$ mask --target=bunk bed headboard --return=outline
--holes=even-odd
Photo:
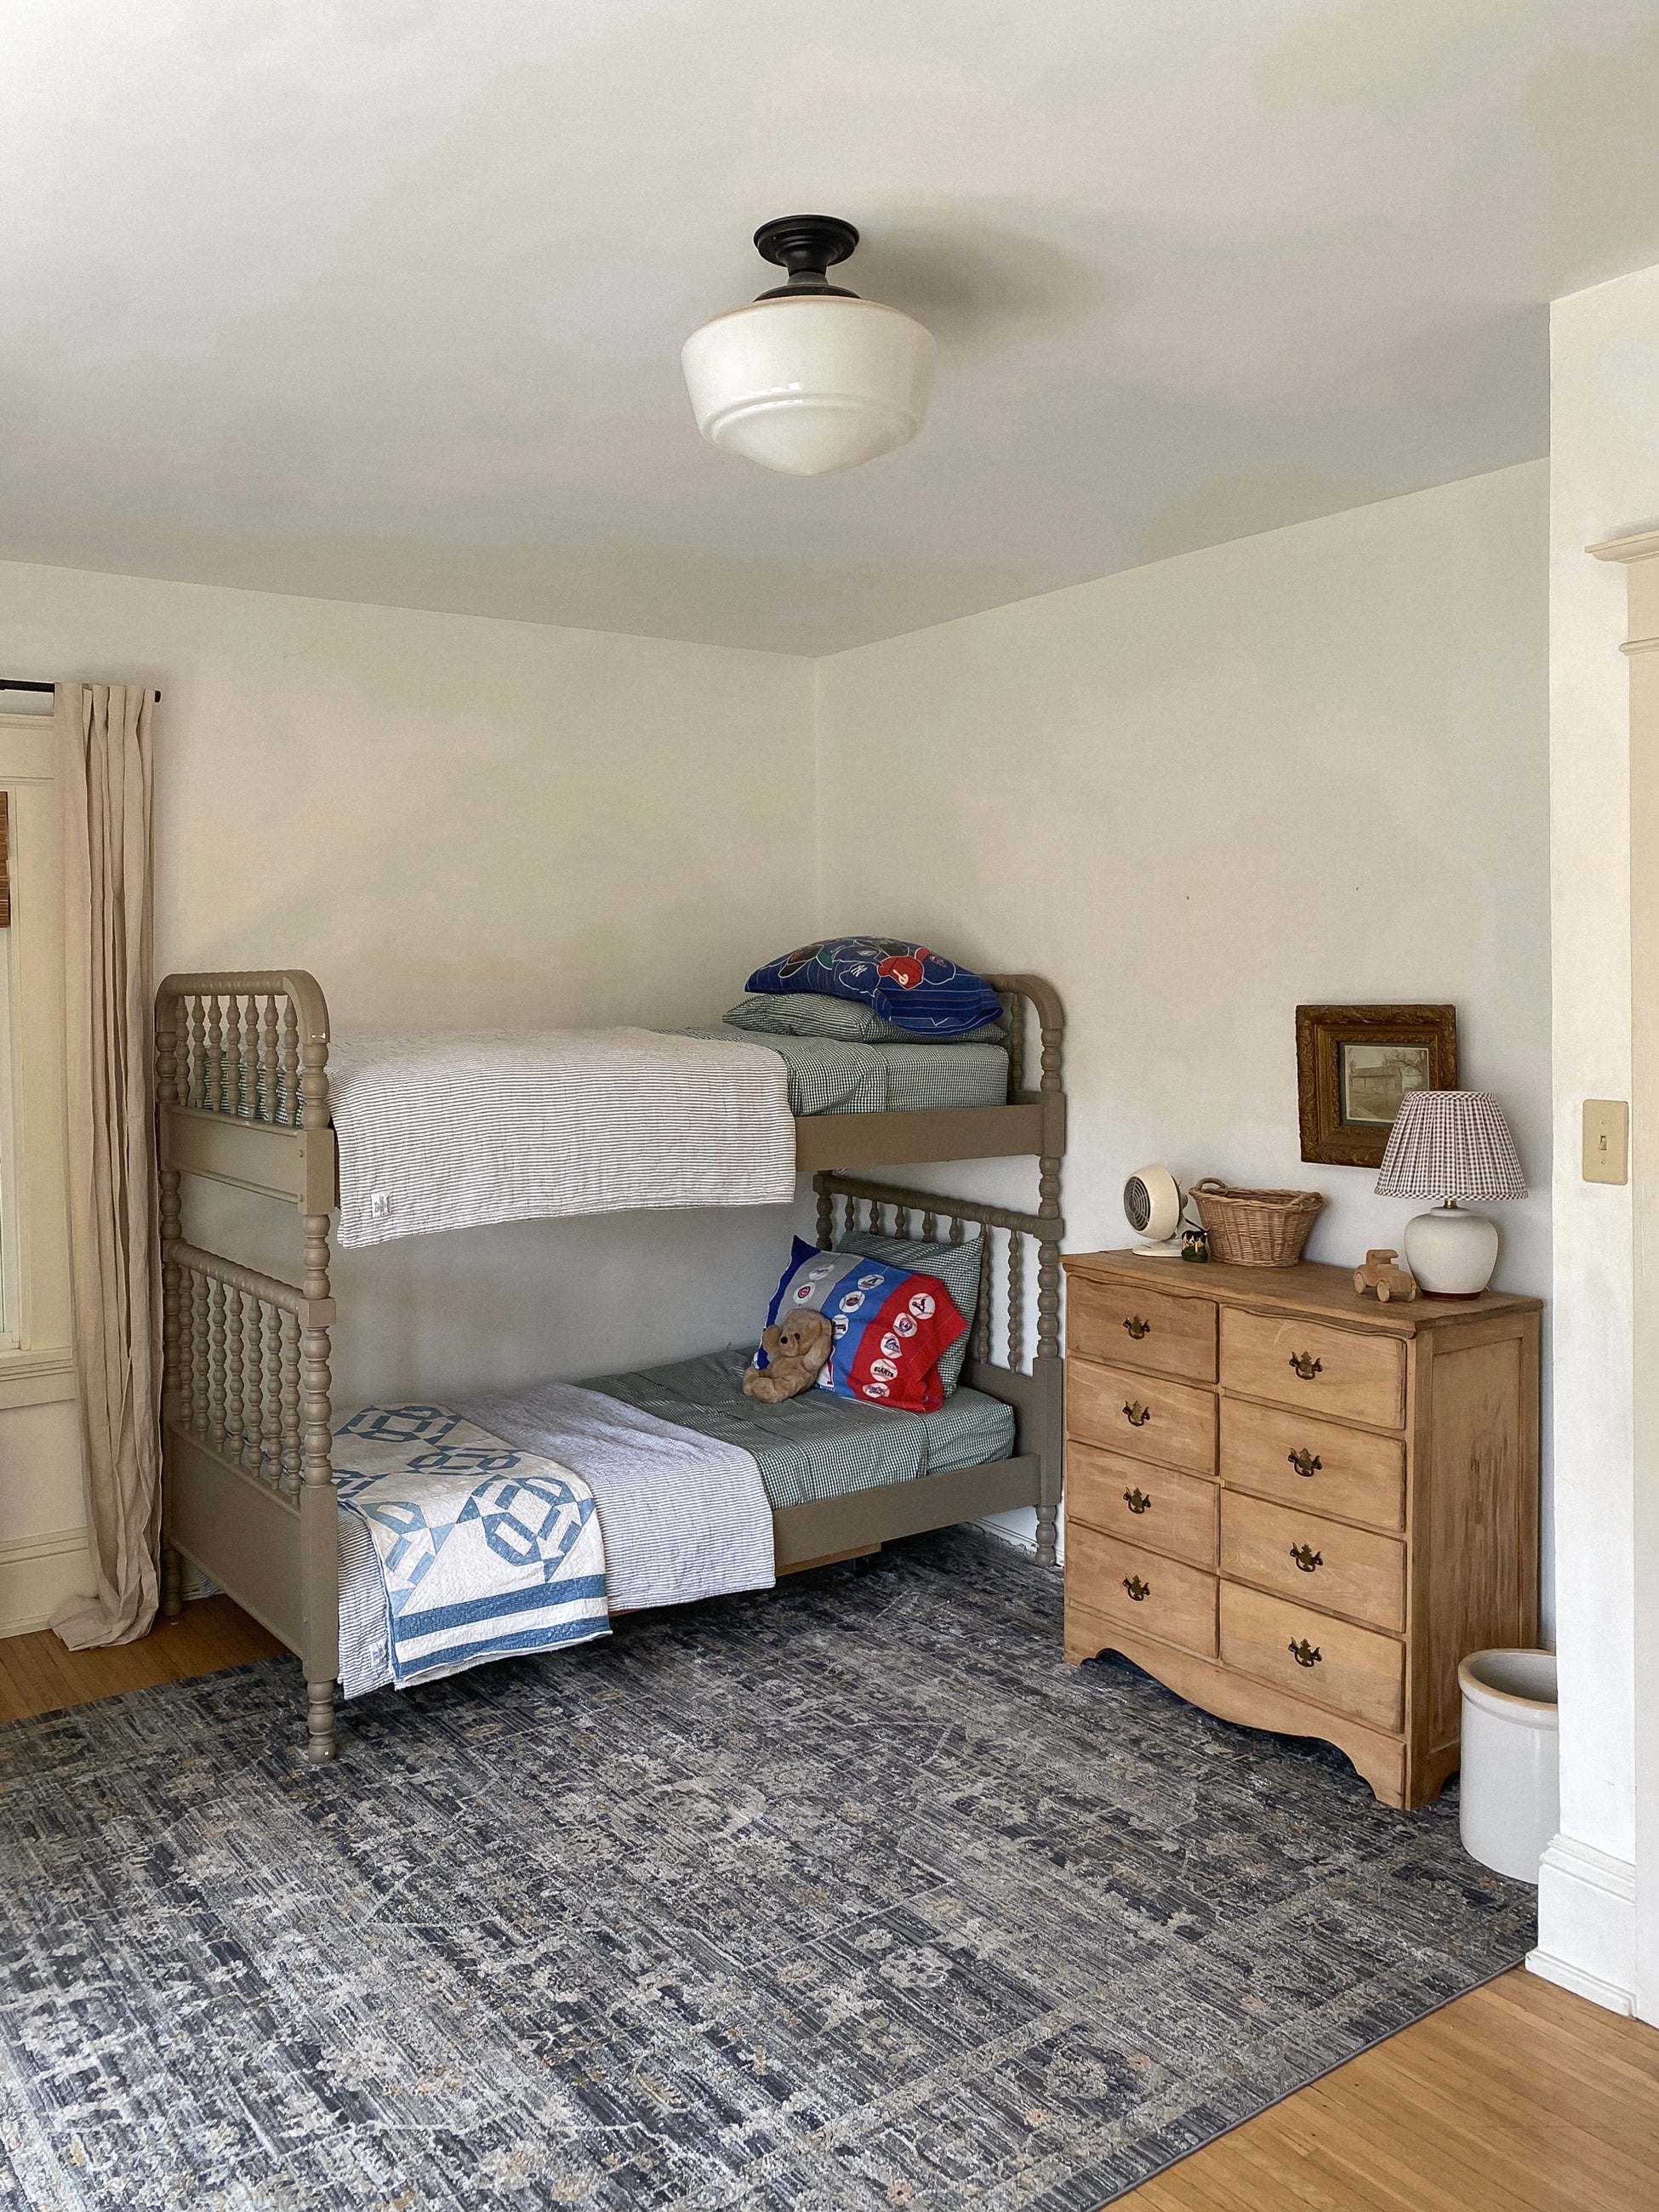
[[[1036,1214],[826,1171],[814,1176],[819,1249],[830,1249],[836,1234],[867,1228],[871,1233],[933,1241],[962,1242],[970,1223],[980,1231],[979,1292],[963,1381],[1014,1408],[1017,1424],[1016,1454],[1033,1455],[1038,1462],[1037,1554],[1042,1564],[1054,1564],[1061,1486],[1064,1429],[1064,1370],[1060,1336],[1060,1249],[1065,1227],[1059,1208],[1059,1158],[1042,1160],[1043,1194]],[[1006,1286],[1001,1315],[1006,1357],[997,1362],[993,1231],[1006,1235]],[[1024,1314],[1030,1247],[1036,1247],[1036,1310],[1035,1353],[1027,1368]]]
[[[331,1757],[337,1636],[335,1495],[331,1461],[330,1214],[335,1200],[336,1154],[328,1102],[329,1012],[316,979],[301,970],[172,975],[157,990],[155,1026],[159,1213],[162,1263],[164,1474],[168,1521],[237,1563],[241,1601],[302,1656],[309,1695],[312,1758]],[[263,1275],[183,1241],[181,1175],[191,1171],[295,1203],[301,1214],[304,1273],[300,1285]],[[295,1516],[305,1568],[297,1589],[278,1571],[281,1545],[273,1524]],[[179,1611],[180,1550],[163,1546],[163,1615]],[[233,1490],[215,1478],[231,1472]]]

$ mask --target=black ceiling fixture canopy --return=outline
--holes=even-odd
[[[859,231],[844,219],[814,215],[775,218],[763,224],[754,234],[754,245],[763,258],[788,270],[788,283],[757,296],[762,300],[805,296],[857,298],[859,295],[827,282],[827,269],[848,258],[859,243]]]

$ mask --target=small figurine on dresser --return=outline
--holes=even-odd
[[[1369,1249],[1364,1265],[1354,1272],[1353,1281],[1356,1292],[1362,1294],[1373,1290],[1379,1302],[1386,1304],[1392,1299],[1407,1303],[1417,1298],[1419,1288],[1412,1275],[1403,1267],[1395,1264],[1398,1255],[1395,1248],[1376,1248]]]

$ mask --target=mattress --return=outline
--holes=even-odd
[[[835,1114],[898,1112],[1004,1104],[1007,1097],[1008,1059],[1004,1047],[964,1043],[868,1043],[753,1032],[723,1024],[680,1032],[694,1038],[765,1046],[785,1062],[791,1113],[799,1117]]]
[[[740,1381],[751,1353],[744,1346],[652,1370],[590,1380],[581,1385],[698,1433],[739,1445],[753,1455],[775,1510],[1006,1458],[1013,1451],[1015,1423],[1012,1408],[969,1388],[961,1386],[933,1413],[923,1415],[856,1403],[817,1389],[772,1407],[743,1395]]]

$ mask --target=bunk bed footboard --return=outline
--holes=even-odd
[[[338,1669],[337,1503],[331,1469],[327,1347],[333,1303],[172,1238],[163,1247],[167,1320],[162,1425],[164,1613],[179,1611],[179,1559],[187,1559],[301,1657],[307,1689],[309,1758],[319,1762],[334,1756],[334,1694]]]
[[[1064,1366],[1060,1338],[1060,1249],[1065,1230],[1059,1206],[1059,1158],[1044,1156],[1040,1164],[1040,1202],[1036,1214],[827,1172],[816,1176],[817,1244],[829,1249],[838,1230],[936,1241],[943,1221],[948,1243],[962,1243],[969,1223],[980,1229],[980,1294],[962,1381],[1013,1408],[1017,1449],[1010,1458],[775,1515],[782,1559],[817,1555],[797,1546],[833,1537],[842,1550],[1030,1504],[1036,1508],[1036,1555],[1041,1565],[1055,1565],[1064,1451]],[[993,1231],[1006,1238],[1002,1362],[995,1359]],[[1036,1343],[1027,1367],[1024,1320],[1031,1247],[1035,1251]]]

